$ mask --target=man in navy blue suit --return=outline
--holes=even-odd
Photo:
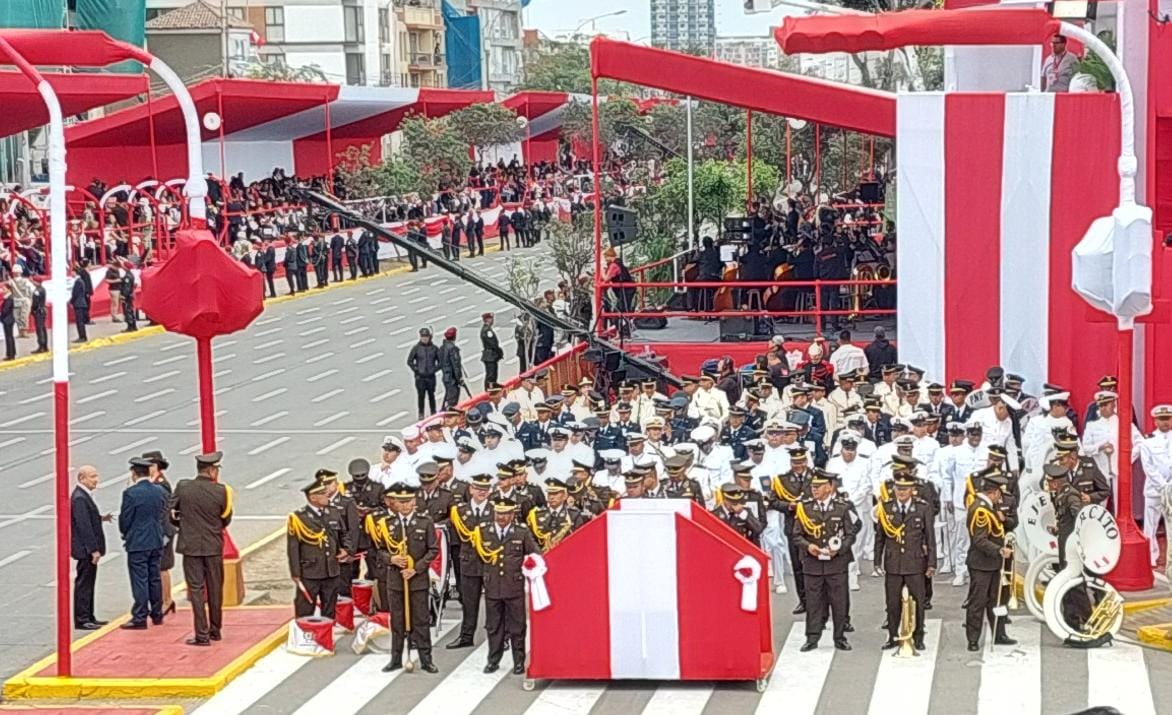
[[[94,594],[98,562],[106,554],[106,544],[102,522],[112,520],[112,515],[101,515],[92,495],[100,480],[99,473],[92,465],[80,466],[77,472],[77,485],[71,496],[71,556],[76,562],[73,615],[75,628],[82,630],[96,630],[107,622],[95,619]]]
[[[119,519],[119,526],[125,547],[133,600],[130,621],[122,625],[123,629],[138,630],[147,629],[147,614],[155,625],[163,624],[161,578],[159,567],[165,543],[163,520],[168,498],[164,489],[150,480],[151,461],[139,458],[130,459],[132,485],[124,491]]]

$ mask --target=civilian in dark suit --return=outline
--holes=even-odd
[[[3,329],[5,346],[5,361],[15,360],[16,354],[15,323],[15,307],[14,300],[7,285],[0,285],[0,325]]]
[[[226,486],[218,482],[222,454],[217,452],[196,456],[197,478],[180,481],[176,486],[172,500],[172,521],[179,527],[176,551],[184,556],[183,568],[192,603],[195,631],[194,637],[185,641],[190,646],[210,646],[209,640],[221,640],[223,588],[223,532],[231,521],[232,507],[230,492]]]
[[[123,332],[137,332],[137,310],[135,304],[135,291],[137,282],[132,271],[128,268],[123,268],[119,290],[121,297],[126,327]]]
[[[344,249],[351,280],[356,280],[358,272],[359,258],[359,244],[351,233],[346,238],[344,244]]]
[[[333,279],[336,283],[344,281],[343,268],[343,257],[345,241],[340,234],[335,234],[331,237],[329,246]]]
[[[268,297],[276,297],[276,292],[274,282],[274,277],[276,269],[276,254],[275,249],[270,238],[264,238],[264,247],[258,254],[257,266],[264,276],[264,280],[267,287],[267,293]],[[262,296],[264,293],[264,286],[262,286]]]
[[[30,310],[38,346],[32,353],[36,354],[48,352],[47,309],[46,291],[42,282],[38,281],[35,286]]]
[[[73,308],[78,335],[77,342],[82,343],[88,341],[86,329],[89,319],[90,297],[91,291],[87,290],[87,281],[88,275],[81,264],[76,264],[75,269],[76,277],[71,290],[70,304]]]
[[[159,565],[165,543],[162,521],[167,508],[167,498],[165,490],[150,480],[152,461],[135,457],[130,460],[132,485],[123,492],[119,521],[119,528],[124,542],[133,598],[130,621],[122,625],[123,629],[146,629],[148,612],[155,626],[163,623],[162,589]]]
[[[99,559],[107,553],[102,521],[111,521],[112,515],[101,516],[92,495],[100,480],[99,474],[93,466],[85,465],[77,470],[77,485],[71,497],[71,556],[76,562],[73,607],[74,628],[81,630],[95,630],[107,622],[96,620],[94,606],[94,590]]]

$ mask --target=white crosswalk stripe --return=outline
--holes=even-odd
[[[477,648],[449,675],[434,688],[428,694],[415,708],[410,711],[410,715],[466,715],[474,710],[479,702],[484,699],[509,671],[508,667],[502,665],[501,669],[491,674],[484,674],[483,669],[488,650],[488,645],[486,641]]]
[[[1088,686],[1087,701],[1089,706],[1110,706],[1128,715],[1154,715],[1156,711],[1148,676],[1144,650],[1138,646],[1118,642],[1109,648],[1088,650]],[[1153,654],[1157,657],[1168,657],[1159,655]]]
[[[983,649],[978,700],[978,715],[1003,715],[1011,712],[1025,715],[1041,712],[1041,662],[1040,639],[1042,624],[1022,619],[1022,627],[1015,627],[1013,636],[1019,643],[1014,646],[997,646]]]
[[[238,715],[245,712],[268,692],[294,674],[309,662],[309,658],[277,650],[261,659],[258,663],[194,711],[193,715]]]
[[[679,685],[671,684],[658,687],[651,699],[642,711],[642,715],[699,715],[704,709],[712,695],[714,689],[710,686],[698,686],[694,684]]]
[[[813,713],[817,708],[817,704],[834,657],[834,649],[825,645],[817,650],[805,653],[799,651],[805,639],[805,622],[794,622],[777,658],[772,676],[755,712],[760,714],[780,712]]]
[[[941,632],[941,623],[937,620],[926,620],[924,638],[926,650],[911,658],[894,657],[895,651],[883,652],[868,711],[870,715],[881,715],[897,709],[902,715],[911,715],[928,712],[933,679]]]
[[[575,686],[569,686],[556,683],[552,683],[542,691],[539,696],[526,711],[526,715],[588,715],[605,691],[605,687]]]

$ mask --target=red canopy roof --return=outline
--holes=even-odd
[[[658,88],[679,94],[777,115],[799,118],[861,132],[891,137],[895,136],[895,96],[890,93],[855,87],[794,75],[733,65],[704,58],[598,37],[591,42],[592,75]]]
[[[569,101],[570,95],[565,92],[543,91],[521,91],[508,97],[501,102],[502,106],[512,110],[519,115],[531,119],[548,113],[564,105]]]
[[[782,25],[774,30],[775,38],[786,54],[844,52],[855,53],[867,51],[886,50],[909,46],[956,45],[1022,45],[1039,44],[1058,31],[1060,22],[1041,9],[1019,8],[1015,9],[990,7],[953,10],[915,10],[869,15],[828,15],[801,17],[786,17]]]
[[[130,98],[147,91],[147,79],[144,75],[112,74],[65,74],[43,73],[45,78],[56,92],[66,118],[88,110]],[[0,106],[3,110],[0,114],[0,136],[7,136],[48,123],[48,115],[43,101],[35,86],[24,76],[17,72],[0,72]]]
[[[418,98],[414,103],[358,121],[335,127],[331,130],[332,137],[340,139],[363,139],[380,136],[393,132],[408,114],[415,114],[434,119],[478,103],[493,103],[494,95],[491,91],[419,88]],[[308,139],[325,139],[325,131],[322,132]]]
[[[101,67],[127,60],[149,61],[150,56],[142,50],[126,43],[114,39],[100,31],[31,30],[25,29],[2,29],[0,34],[30,65],[60,65],[78,67]]]
[[[226,134],[242,130],[332,101],[338,97],[339,86],[330,84],[287,83],[258,80],[212,78],[194,85],[189,90],[201,116],[209,112],[222,113],[223,130]],[[70,147],[85,147],[137,146],[144,144],[149,135],[152,113],[156,144],[174,144],[185,142],[185,130],[181,112],[173,95],[167,95],[96,120],[81,123],[66,129],[66,139]],[[219,131],[213,132],[201,127],[203,141],[219,136]]]

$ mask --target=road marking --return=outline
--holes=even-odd
[[[673,684],[658,687],[649,701],[642,711],[642,715],[682,715],[686,713],[701,713],[711,697],[713,690],[711,686]]]
[[[75,404],[86,404],[103,398],[109,396],[115,395],[118,391],[114,389],[110,389],[84,398],[77,399]]]
[[[410,711],[411,715],[434,715],[439,712],[448,715],[467,715],[475,710],[478,705],[509,672],[509,668],[503,668],[492,674],[486,674],[482,672],[488,651],[487,640],[467,657],[445,678],[437,685],[433,687],[427,695],[415,708]]]
[[[253,449],[246,453],[249,456],[255,456],[287,442],[291,440],[291,437],[287,436],[282,436]]]
[[[408,304],[418,304],[423,302],[429,300],[430,297],[425,295],[426,296],[419,296],[418,298],[414,298],[407,301]],[[425,306],[420,310],[430,309],[431,306]]]
[[[254,346],[253,350],[262,350],[282,343],[285,341],[282,339],[275,339],[277,340],[268,341]]]
[[[397,388],[373,397],[370,400],[371,403],[375,403],[383,401],[383,400],[394,396],[400,393],[402,390]]]
[[[213,379],[218,379],[224,376],[228,375],[232,373],[232,369],[226,369],[213,373]],[[194,401],[198,401],[197,397]]]
[[[407,332],[411,330],[409,326],[407,327],[400,328],[387,334],[390,336],[394,336],[402,334]]]
[[[360,306],[351,306],[351,307],[340,310],[334,312],[335,317],[338,316],[343,315],[354,312],[360,310]]]
[[[375,338],[368,338],[350,345],[349,348],[352,349],[356,349],[363,346],[371,344],[375,342]]]
[[[1041,668],[1040,635],[1041,624],[1030,619],[1016,618],[1014,633],[1019,645],[986,647],[983,651],[978,698],[978,715],[997,715],[1009,712],[1028,714],[1041,712]]]
[[[124,426],[133,426],[166,414],[166,410],[157,410],[124,422]]]
[[[459,286],[452,286],[438,291],[438,295],[444,295],[455,291],[459,289]]]
[[[481,307],[474,303],[461,308],[456,310],[457,313],[464,313],[479,309]],[[502,311],[495,311],[498,312],[504,312]]]
[[[190,455],[202,450],[202,444],[197,444],[190,447],[184,449],[179,452],[180,455],[185,456]]]
[[[312,376],[307,378],[307,382],[315,382],[330,376],[337,373],[339,371],[336,369],[331,369],[326,371]]]
[[[130,443],[109,451],[108,454],[112,456],[124,453],[157,440],[157,437],[151,436]]]
[[[254,398],[253,398],[252,402],[257,403],[265,401],[288,391],[286,387],[281,387],[265,393]]]
[[[2,528],[27,521],[47,512],[53,509],[53,505],[46,505],[32,510],[20,515],[14,516],[3,521],[0,521],[0,528]]]
[[[386,418],[377,422],[376,426],[382,427],[392,423],[404,417],[408,414],[406,411],[399,411]]]
[[[365,316],[358,315],[347,318],[338,322],[341,326],[362,320],[366,317]]]
[[[301,350],[309,350],[329,343],[331,341],[327,338],[313,341],[302,346]]]
[[[418,341],[413,338],[397,345],[396,344],[396,349],[403,349],[413,345]]]
[[[79,417],[70,420],[70,425],[77,425],[105,415],[106,411],[99,411]]]
[[[141,403],[146,402],[152,399],[176,392],[175,388],[167,388],[162,390],[148,394],[138,398],[134,399],[134,403]]]
[[[323,317],[319,316],[314,316],[296,322],[297,325],[304,325],[312,323],[321,321]]]
[[[349,411],[341,411],[318,421],[314,423],[313,427],[321,427],[332,423],[348,415]]]
[[[236,354],[232,353],[220,355],[213,357],[213,363],[218,363],[222,361],[228,360],[236,357]]]
[[[383,322],[386,323],[391,323],[400,321],[405,319],[407,317],[403,315],[396,315]]]
[[[253,365],[259,365],[264,364],[270,362],[274,360],[278,360],[286,356],[286,353],[282,352],[277,353],[253,360]]]
[[[159,352],[166,352],[183,347],[191,344],[186,341],[181,341],[179,342],[171,343],[163,346],[159,348]]]
[[[392,369],[384,369],[366,377],[362,378],[361,382],[371,382],[392,373]],[[373,357],[379,357],[383,354],[379,353]],[[364,362],[367,360],[364,359],[357,362]]]
[[[102,363],[104,367],[110,367],[132,361],[137,360],[139,356],[135,355],[124,356],[124,357]]]
[[[309,330],[299,333],[299,337],[306,337],[317,333],[324,332],[327,328],[323,326],[319,326]]]
[[[51,392],[47,392],[33,397],[24,399],[18,402],[18,404],[23,405],[30,404],[34,402],[39,401],[50,397],[54,394]]]
[[[215,347],[220,348],[225,348],[237,344],[238,340],[234,339],[226,340],[215,343]]]
[[[525,711],[525,715],[588,715],[605,691],[603,687],[589,687],[569,686],[557,683],[551,683],[541,693],[529,708]]]
[[[56,474],[53,472],[27,481],[18,485],[18,488],[26,488],[40,484],[51,480],[55,478]]]
[[[287,372],[285,368],[278,368],[273,370],[266,372],[252,378],[251,382],[258,382]]]
[[[270,324],[277,321],[281,319],[279,316],[274,316],[263,320],[257,321],[254,325],[258,327]]]
[[[33,552],[30,550],[22,550],[0,560],[0,568],[7,566],[28,556]]]
[[[421,289],[421,287],[412,287],[400,291],[400,295],[404,296],[408,295],[412,295],[419,292]]]
[[[334,356],[334,352],[326,352],[313,357],[306,360],[306,364],[312,364],[328,358]]]
[[[185,355],[177,355],[172,357],[157,361],[151,364],[154,366],[160,366],[184,360],[188,359],[189,356]]]
[[[141,383],[148,384],[162,380],[179,375],[181,371],[176,370],[163,373],[162,374],[141,380]]]
[[[399,307],[396,305],[392,305],[385,307],[375,311],[375,314],[379,315],[384,314],[393,310],[395,310]]]
[[[315,454],[319,456],[327,454],[358,439],[353,436],[347,436],[328,445],[317,451]]]
[[[361,326],[344,332],[344,336],[348,336],[347,337],[359,334],[365,332],[369,330],[369,326]]]
[[[344,389],[336,388],[311,399],[311,402],[315,404],[320,403],[344,392]]]
[[[1087,649],[1088,692],[1087,703],[1089,707],[1110,706],[1128,715],[1154,715],[1156,711],[1145,660],[1144,648],[1117,640],[1110,648]]]
[[[836,652],[831,644],[822,644],[820,648],[806,653],[798,652],[806,639],[804,622],[794,622],[775,664],[766,689],[762,694],[755,711],[759,714],[774,713],[782,710],[798,713],[813,713],[817,711],[818,702]]]
[[[384,353],[380,351],[380,352],[370,354],[362,358],[357,359],[355,362],[357,364],[364,364],[368,362],[372,361],[384,356]],[[388,370],[380,374],[385,374],[391,372]]]
[[[114,373],[108,374],[101,377],[95,378],[89,381],[90,385],[100,384],[126,375],[126,371],[120,371]]]
[[[305,308],[296,312],[297,315],[304,315],[320,311],[322,308],[314,306],[316,307],[311,307]]]
[[[196,418],[185,423],[187,427],[193,427],[201,424],[201,418]],[[160,430],[156,430],[156,433],[170,432],[174,433],[187,434],[189,430]],[[216,411],[214,416],[217,418],[227,413],[227,410],[221,409]],[[198,398],[194,398],[192,402],[198,402]],[[224,432],[224,429],[219,431]]]
[[[253,337],[257,338],[264,337],[268,335],[275,334],[281,332],[282,328],[278,327],[273,328],[258,332]]]
[[[16,437],[0,443],[0,448],[2,448],[20,443],[26,441],[27,437]]]
[[[0,428],[10,427],[13,426],[36,419],[45,415],[45,412],[36,412],[31,414],[2,423],[0,423]]]
[[[254,421],[249,425],[252,427],[259,427],[286,416],[290,413],[286,411],[280,411],[269,416]]]
[[[370,305],[380,305],[389,301],[393,300],[393,297],[388,296],[375,300],[369,302]]]
[[[889,712],[894,708],[903,715],[914,715],[918,713],[928,713],[932,686],[941,633],[941,619],[930,619],[924,623],[924,638],[926,650],[911,658],[894,657],[895,651],[882,652],[868,711],[869,715],[878,715]]]
[[[354,297],[347,297],[342,299],[338,300],[332,302],[332,305],[343,305],[354,301]]]
[[[281,468],[246,485],[245,490],[251,490],[261,486],[290,472],[292,468]]]
[[[370,296],[375,295],[386,291],[385,287],[379,287],[381,288],[376,288],[365,292],[365,295]]]

